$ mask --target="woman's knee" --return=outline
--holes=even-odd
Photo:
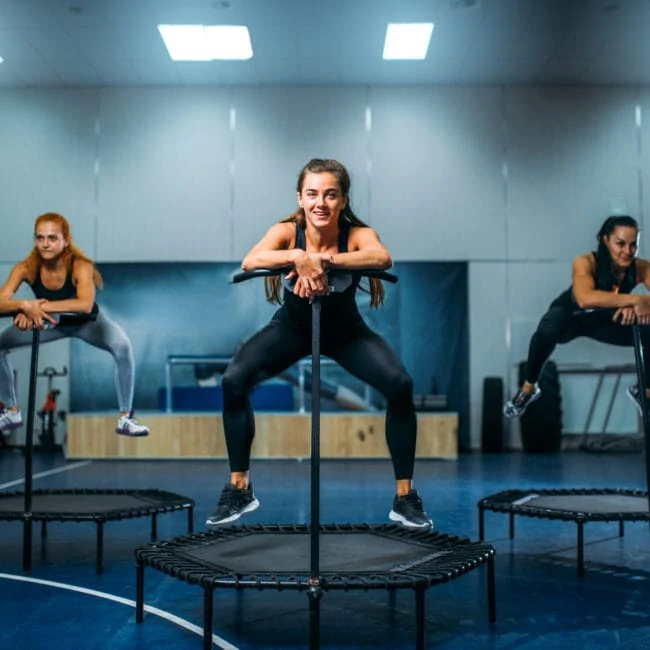
[[[405,372],[400,372],[391,377],[384,395],[390,404],[395,405],[403,405],[407,404],[413,406],[413,381],[410,375]]]
[[[247,388],[246,376],[237,365],[231,363],[223,374],[221,382],[224,400],[235,399],[245,397],[248,391]]]

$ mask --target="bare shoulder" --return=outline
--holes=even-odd
[[[573,268],[574,272],[581,273],[592,273],[595,269],[595,261],[594,257],[592,253],[585,253],[575,257],[573,263]]]
[[[296,227],[294,222],[280,222],[272,225],[268,230],[260,243],[263,243],[264,247],[283,249],[289,248],[293,242],[295,238]]]
[[[77,278],[81,276],[85,276],[92,275],[94,271],[94,265],[91,261],[75,258],[73,261],[72,272],[73,276]]]
[[[636,258],[635,263],[636,278],[638,282],[642,282],[648,284],[650,281],[650,261],[643,258]]]

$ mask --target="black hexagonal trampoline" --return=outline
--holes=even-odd
[[[411,530],[395,525],[320,524],[318,533],[320,549],[320,568],[316,582],[311,572],[312,530],[308,525],[278,525],[232,526],[147,545],[136,550],[137,568],[136,620],[142,623],[144,608],[144,567],[149,566],[185,582],[200,586],[204,592],[204,649],[212,648],[213,616],[213,591],[218,588],[318,591],[312,597],[319,598],[322,592],[337,590],[413,589],[416,597],[416,647],[424,649],[424,593],[430,587],[451,581],[485,564],[488,568],[488,618],[493,622],[496,618],[494,574],[494,548],[490,545],[436,532]],[[310,648],[318,647],[317,629],[311,629]]]
[[[195,504],[191,498],[160,490],[96,489],[32,490],[33,479],[32,474],[36,385],[40,339],[40,329],[32,329],[32,335],[25,448],[24,492],[0,493],[0,520],[11,521],[21,521],[23,525],[23,571],[28,572],[32,567],[33,523],[41,521],[41,537],[47,536],[47,522],[94,522],[97,526],[96,559],[96,572],[103,573],[103,527],[106,522],[147,516],[151,517],[151,536],[155,539],[157,532],[157,515],[187,509],[188,517],[188,532],[193,532],[193,512]]]
[[[158,514],[187,510],[188,522],[188,532],[193,532],[193,512],[195,504],[193,500],[186,497],[162,490],[76,489],[66,490],[32,490],[29,504],[26,508],[26,494],[22,492],[0,493],[0,520],[11,521],[21,521],[24,527],[23,544],[23,563],[25,571],[31,568],[30,560],[32,544],[31,525],[35,522],[41,522],[41,536],[46,536],[48,522],[91,522],[97,524],[96,561],[97,574],[103,572],[104,523],[141,517],[151,517],[151,536],[154,540],[157,535],[157,518]]]
[[[650,459],[647,454],[650,447],[650,426],[647,396],[641,403],[645,448],[646,490],[634,489],[599,489],[595,488],[573,489],[514,489],[501,491],[480,499],[477,504],[479,515],[479,540],[485,540],[485,510],[509,514],[509,537],[514,538],[514,515],[554,520],[571,521],[577,524],[577,572],[581,577],[584,573],[584,525],[588,522],[619,522],[619,537],[624,535],[624,521],[650,521],[649,493],[647,489],[650,485]],[[638,385],[645,388],[645,361],[639,322],[631,324]],[[576,311],[574,315],[581,318],[588,318],[593,315],[602,316],[603,311],[614,313],[613,309],[594,308]]]
[[[309,598],[309,648],[315,650],[320,647],[320,601],[324,592],[336,590],[413,589],[415,593],[416,648],[425,648],[425,591],[434,585],[448,582],[486,564],[488,568],[488,616],[492,623],[496,618],[494,575],[494,549],[491,545],[424,529],[412,529],[391,525],[345,524],[321,524],[319,519],[320,505],[320,298],[312,301],[311,507],[309,524],[283,524],[248,526],[226,526],[194,535],[147,545],[136,550],[136,622],[142,623],[144,618],[144,569],[148,566],[190,584],[199,585],[203,590],[203,648],[209,650],[212,646],[213,614],[213,593],[216,588],[305,591]],[[232,280],[237,282],[253,277],[286,274],[287,268],[239,273]],[[330,277],[332,291],[341,291],[353,281],[350,272]],[[385,272],[356,270],[359,274],[395,282],[398,278]]]

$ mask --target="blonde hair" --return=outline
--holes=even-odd
[[[351,209],[349,200],[350,178],[347,169],[339,162],[333,159],[311,159],[303,168],[298,177],[296,192],[301,193],[305,178],[308,173],[332,173],[336,178],[343,196],[348,197],[346,205],[339,215],[339,227],[345,222],[354,227],[369,227],[358,218]],[[385,292],[382,282],[375,278],[368,278],[369,288],[359,286],[360,290],[370,294],[370,307],[376,308],[383,304]],[[281,291],[282,285],[280,276],[265,277],[265,287],[266,299],[272,303],[281,303]],[[281,223],[288,222],[293,222],[300,228],[306,228],[306,217],[303,209],[299,208],[292,214],[281,220]]]
[[[93,260],[84,254],[82,250],[78,248],[71,237],[69,224],[65,217],[58,213],[48,212],[37,217],[35,221],[34,230],[34,237],[39,226],[45,223],[53,223],[59,227],[64,238],[68,243],[62,254],[67,272],[71,272],[75,260],[80,260],[88,262],[93,265],[93,278],[95,285],[99,288],[103,288],[103,281],[101,275],[94,265]],[[30,253],[22,262],[25,266],[29,282],[34,282],[38,276],[42,263],[42,259],[37,247],[35,245]]]

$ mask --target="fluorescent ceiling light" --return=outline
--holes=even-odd
[[[249,33],[247,26],[225,25],[158,25],[158,29],[172,60],[177,61],[245,60],[252,58],[253,54]]]
[[[389,23],[387,27],[383,55],[383,59],[425,59],[434,26],[434,23]]]

